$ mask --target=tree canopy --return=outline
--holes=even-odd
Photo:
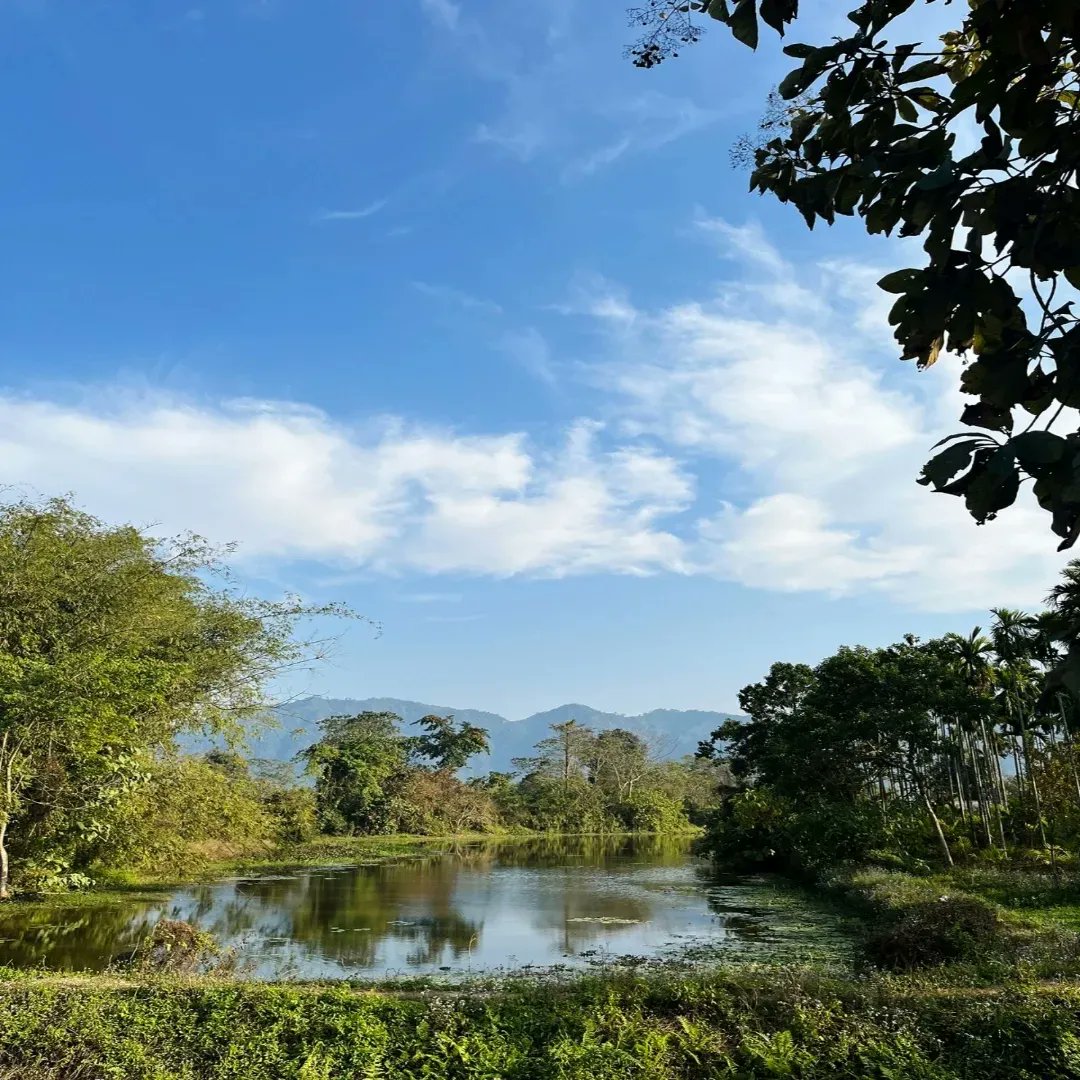
[[[268,679],[308,655],[304,644],[292,636],[296,619],[311,610],[292,602],[276,603],[247,598],[212,585],[212,572],[221,569],[216,552],[196,537],[159,540],[129,526],[108,526],[59,498],[43,504],[21,502],[0,506],[0,898],[7,894],[9,847],[16,856],[47,852],[51,865],[71,868],[112,829],[118,806],[148,781],[158,757],[172,751],[178,734],[196,731],[234,736],[263,709]]]
[[[888,647],[845,646],[813,667],[777,662],[762,681],[745,687],[738,697],[748,719],[724,723],[700,749],[701,756],[726,762],[744,791],[730,799],[713,832],[713,845],[725,854],[741,853],[823,865],[838,858],[867,859],[885,852],[898,860],[931,857],[930,847],[951,864],[954,850],[983,850],[1004,858],[1011,848],[1034,849],[1058,860],[1061,842],[1080,843],[1080,773],[1076,743],[1079,704],[1054,678],[1061,661],[1061,621],[1076,618],[1070,609],[1080,561],[1073,561],[1049,598],[1050,609],[1035,616],[1007,608],[992,608],[989,628],[922,641],[910,635]]]
[[[890,316],[903,357],[928,368],[945,349],[967,358],[960,389],[972,398],[959,420],[980,431],[948,436],[923,470],[920,482],[962,499],[978,524],[989,521],[1014,502],[1025,479],[1065,549],[1080,536],[1080,431],[1056,423],[1064,410],[1080,408],[1080,327],[1071,292],[1080,285],[1080,6],[1073,0],[971,0],[958,8],[956,26],[939,39],[920,40],[914,0],[861,0],[850,13],[851,33],[819,44],[789,44],[784,51],[800,63],[780,82],[779,93],[789,104],[784,125],[755,150],[750,187],[797,207],[809,226],[857,214],[869,233],[923,238],[924,262],[886,275],[878,284],[896,297]],[[637,66],[651,68],[702,37],[704,14],[727,26],[737,41],[756,49],[762,25],[783,36],[799,15],[798,0],[653,0],[631,12],[645,33],[630,52]]]

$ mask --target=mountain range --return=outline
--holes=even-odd
[[[283,762],[318,739],[318,721],[333,715],[352,715],[364,711],[386,711],[401,716],[404,730],[426,715],[450,716],[488,730],[491,752],[474,758],[466,772],[473,774],[512,770],[512,758],[529,755],[535,743],[547,736],[551,725],[573,719],[597,731],[621,726],[645,737],[658,757],[677,758],[694,752],[700,740],[706,739],[719,724],[736,716],[705,710],[658,709],[632,716],[601,711],[583,704],[567,704],[514,721],[492,712],[433,705],[394,698],[336,699],[312,696],[277,707],[276,716],[280,726],[264,731],[251,740],[251,755]]]

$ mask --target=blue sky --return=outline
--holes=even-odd
[[[488,0],[223,0],[210,4],[108,0],[10,0],[0,7],[5,168],[0,174],[0,433],[6,482],[36,493],[70,492],[101,516],[239,543],[235,566],[250,589],[343,600],[384,625],[381,637],[351,626],[330,661],[292,688],[349,696],[392,695],[521,715],[571,699],[631,713],[659,706],[735,709],[737,690],[779,659],[815,660],[841,644],[969,627],[991,603],[1036,605],[1062,562],[1040,517],[1027,505],[986,529],[912,482],[931,442],[956,429],[955,365],[947,360],[923,377],[896,361],[874,279],[907,260],[900,242],[870,241],[851,224],[809,234],[795,213],[749,194],[727,151],[753,125],[786,64],[771,44],[755,57],[716,30],[677,61],[643,73],[622,56],[632,38],[622,2],[544,0],[512,5]],[[831,4],[801,31],[811,39],[847,5]]]

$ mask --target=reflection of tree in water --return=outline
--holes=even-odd
[[[689,844],[687,837],[666,835],[617,835],[570,837],[543,837],[521,841],[487,842],[483,844],[484,851],[497,865],[547,868],[574,865],[592,866],[614,871],[635,869],[642,861],[654,866],[680,866],[685,862]]]
[[[33,967],[45,962],[51,968],[66,970],[103,969],[117,956],[134,948],[164,913],[164,903],[143,902],[137,905],[129,904],[50,907],[44,906],[6,916],[0,922],[0,961],[18,967]]]
[[[595,836],[461,845],[446,858],[424,858],[374,866],[310,871],[191,887],[160,900],[79,907],[36,908],[0,920],[0,961],[22,966],[45,964],[54,968],[102,968],[114,957],[133,948],[162,916],[194,922],[226,945],[252,945],[261,953],[292,942],[301,965],[306,953],[355,970],[376,967],[384,942],[399,942],[409,947],[403,958],[408,965],[429,966],[466,957],[478,946],[483,928],[482,914],[495,902],[526,915],[546,935],[555,929],[562,952],[574,954],[599,941],[617,939],[620,929],[647,921],[664,898],[629,884],[621,893],[619,871],[683,865],[688,842],[681,838]],[[628,921],[610,924],[573,921],[597,916]],[[499,876],[504,868],[527,872]]]
[[[380,942],[389,938],[416,944],[409,954],[409,963],[434,964],[449,946],[455,956],[463,955],[480,933],[482,924],[464,917],[455,907],[454,895],[461,868],[454,860],[417,860],[304,879],[303,894],[291,908],[291,938],[316,947],[320,954],[346,966],[369,967],[375,963]]]

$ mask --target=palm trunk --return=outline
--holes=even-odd
[[[950,850],[939,819],[934,809],[924,784],[920,783],[922,798],[931,820],[944,858],[948,866],[952,867],[954,863]]]
[[[943,856],[948,866],[952,867],[954,863],[940,820],[934,809],[930,799],[924,775],[916,768],[913,755],[909,760],[909,771],[914,786],[921,798],[930,818]]]
[[[1041,799],[1037,781],[1032,763],[1032,757],[1024,713],[1020,708],[1019,713],[1021,729],[1021,737],[1024,753],[1026,770],[1033,799],[1041,844],[1044,849],[1048,846],[1043,819]]]
[[[984,764],[979,757],[973,736],[970,731],[962,730],[961,737],[968,757],[971,763],[972,773],[978,803],[979,819],[987,847],[994,847],[994,841],[989,813],[988,787],[984,773]]]

